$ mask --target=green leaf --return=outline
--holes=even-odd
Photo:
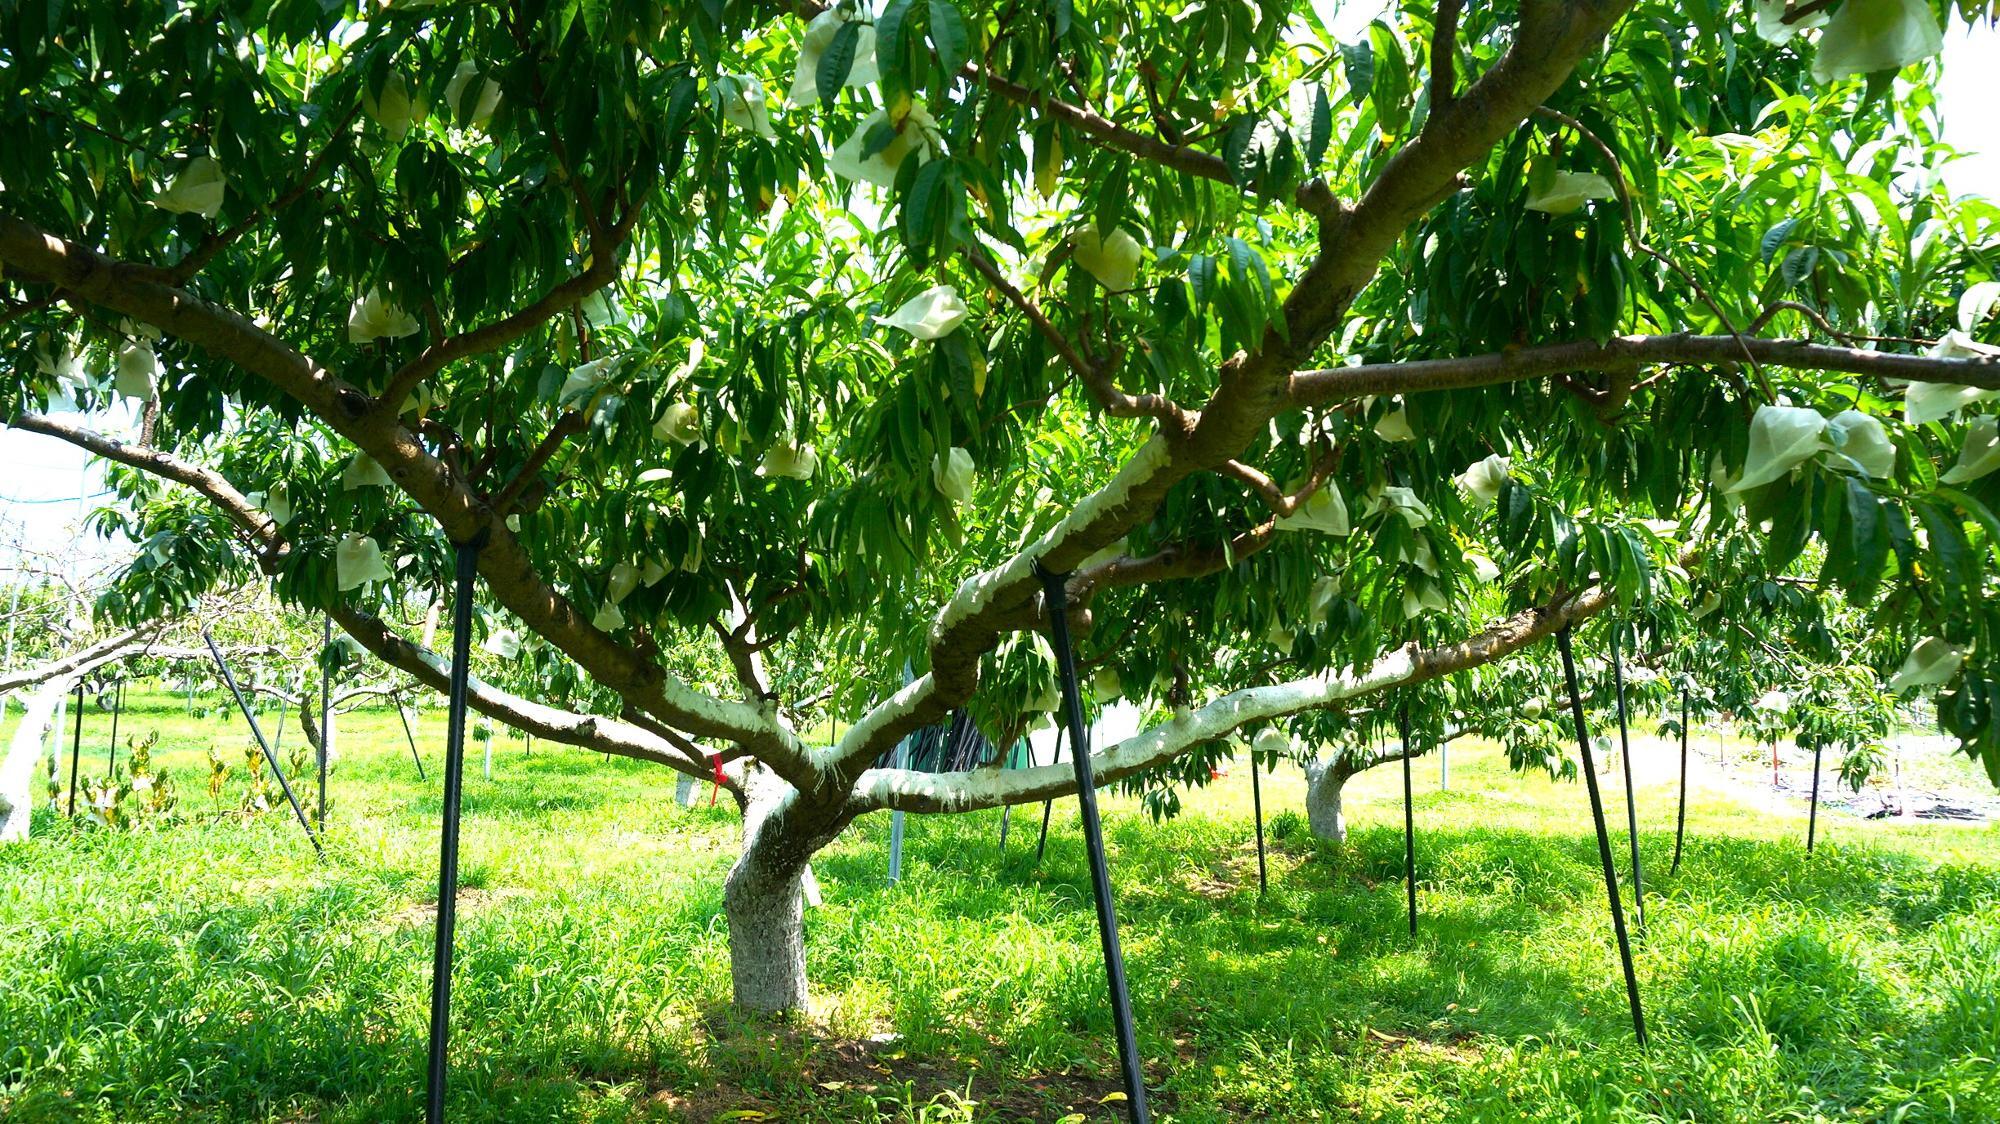
[[[821,101],[829,105],[833,104],[839,92],[845,85],[855,61],[861,27],[860,23],[853,21],[843,21],[821,57],[815,75],[816,90]]]
[[[1369,41],[1364,40],[1356,43],[1340,45],[1340,50],[1351,100],[1358,106],[1367,98],[1373,86],[1375,70],[1375,58],[1373,46]]]
[[[1240,187],[1254,181],[1261,166],[1252,148],[1258,117],[1249,113],[1240,113],[1232,120],[1223,140],[1222,155],[1234,181]]]
[[[971,58],[970,35],[963,17],[953,0],[929,0],[931,40],[938,53],[941,66],[948,79],[956,76]]]
[[[1307,172],[1316,171],[1324,156],[1331,139],[1332,115],[1327,91],[1323,84],[1316,84],[1313,90],[1313,103],[1309,128],[1304,143],[1304,153]]]
[[[886,66],[893,59],[900,59],[908,15],[912,0],[890,0],[875,22],[877,59]]]
[[[1800,217],[1795,216],[1783,220],[1769,228],[1763,235],[1760,241],[1760,256],[1763,263],[1768,265],[1775,255],[1777,250],[1789,237],[1792,231],[1801,221]]]
[[[1882,502],[1860,479],[1852,476],[1846,478],[1847,519],[1847,536],[1852,555],[1851,579],[1846,588],[1851,604],[1861,605],[1873,596],[1883,577],[1890,548],[1890,533],[1882,514]]]
[[[1787,287],[1796,286],[1811,274],[1817,263],[1820,255],[1819,247],[1814,246],[1803,246],[1789,252],[1780,266],[1780,274]]]

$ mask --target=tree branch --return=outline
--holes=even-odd
[[[266,207],[254,208],[249,215],[225,230],[208,234],[184,257],[174,265],[157,271],[157,279],[169,284],[184,285],[238,238],[272,215],[293,205],[316,184],[332,157],[343,148],[347,129],[362,111],[357,104],[336,124],[327,142],[309,162],[296,182]]]
[[[68,655],[39,665],[0,675],[0,696],[24,687],[33,686],[53,679],[77,677],[88,674],[98,668],[140,654],[164,630],[165,622],[154,621],[106,638]]]
[[[531,702],[493,687],[474,677],[468,695],[472,707],[513,727],[558,742],[664,764],[699,777],[709,775],[698,766],[686,763],[666,741],[633,725],[598,716],[579,714]],[[65,439],[97,454],[190,487],[223,512],[265,547],[266,573],[276,570],[276,561],[288,547],[276,526],[221,475],[158,450],[130,446],[103,435],[63,423],[39,425],[35,431]],[[448,660],[399,637],[374,615],[337,602],[325,609],[343,629],[385,662],[409,674],[440,694],[449,690],[450,668]]]
[[[2000,360],[1946,358],[1890,353],[1795,340],[1713,335],[1620,335],[1603,342],[1588,340],[1551,344],[1480,356],[1299,371],[1291,379],[1291,402],[1300,406],[1378,395],[1489,386],[1580,371],[1628,372],[1648,364],[1726,364],[1738,360],[1745,348],[1766,365],[2000,389]]]
[[[1191,419],[1184,409],[1166,397],[1154,394],[1130,395],[1117,388],[1111,365],[1097,363],[1083,356],[1032,300],[1011,283],[995,264],[974,248],[966,247],[964,255],[973,268],[1024,314],[1084,383],[1092,397],[1105,412],[1117,418],[1153,417],[1181,432],[1191,429]]]
[[[1614,600],[1608,589],[1596,587],[1584,593],[1514,614],[1455,644],[1425,650],[1409,645],[1379,657],[1369,668],[1351,672],[1326,672],[1276,685],[1235,691],[1177,718],[1139,733],[1093,755],[1093,773],[1101,786],[1169,761],[1195,745],[1225,737],[1246,724],[1274,719],[1419,683],[1498,660],[1606,609]],[[860,775],[848,804],[851,815],[884,808],[913,812],[957,812],[1059,798],[1075,793],[1074,773],[1068,764],[999,771],[924,773],[895,769],[871,769]]]
[[[809,748],[769,712],[700,693],[659,665],[657,661],[591,626],[587,618],[542,578],[517,538],[451,467],[432,456],[392,412],[378,409],[368,396],[238,314],[147,278],[143,271],[0,212],[0,264],[70,290],[82,298],[157,327],[240,366],[283,391],[380,463],[405,493],[433,518],[451,541],[465,542],[485,530],[491,537],[479,556],[479,570],[495,598],[602,684],[685,731],[745,744],[789,781],[810,785]]]
[[[608,230],[600,229],[580,183],[575,190],[590,226],[588,262],[580,273],[554,286],[537,301],[490,324],[436,341],[392,375],[375,405],[376,410],[399,415],[403,403],[421,382],[454,361],[500,348],[578,304],[616,278],[618,253],[632,232],[654,187],[650,178],[637,191],[625,214]]]
[[[1458,26],[1463,0],[1439,0],[1436,8],[1430,48],[1430,103],[1433,109],[1449,104],[1456,96],[1455,56]]]
[[[1743,345],[1744,335],[1692,271],[1648,243],[1640,233],[1637,209],[1633,203],[1628,183],[1616,154],[1605,141],[1578,119],[1547,106],[1536,109],[1537,115],[1556,121],[1574,130],[1595,147],[1610,173],[1611,182],[1623,210],[1628,239],[1635,248],[1658,261],[1683,279],[1739,345]],[[1748,347],[1744,344],[1742,351],[1767,400],[1775,399],[1775,393]]]

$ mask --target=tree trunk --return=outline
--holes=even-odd
[[[801,805],[793,788],[755,767],[744,775],[744,849],[725,881],[725,906],[729,924],[734,1003],[739,1011],[751,1014],[775,1014],[806,1009],[810,997],[805,962],[802,895],[811,878],[809,858],[837,836],[844,824],[837,815],[822,816]]]
[[[1309,765],[1306,772],[1308,784],[1305,800],[1309,827],[1315,838],[1336,843],[1343,843],[1348,835],[1342,809],[1343,785],[1354,773],[1338,763],[1319,761]]]
[[[4,761],[0,761],[0,842],[28,838],[32,813],[35,765],[41,760],[47,732],[60,702],[67,696],[72,681],[69,677],[59,676],[46,682],[25,701],[25,712],[17,727]],[[61,740],[58,736],[57,746],[60,759]]]
[[[804,867],[779,862],[767,849],[748,847],[725,881],[725,900],[729,927],[734,1003],[739,1011],[755,1014],[773,1014],[806,1009],[809,995],[805,964],[801,878]]]

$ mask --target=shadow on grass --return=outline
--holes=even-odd
[[[1073,814],[1058,812],[1043,862],[1032,861],[1038,809],[1022,809],[1003,857],[994,814],[910,820],[904,885],[884,885],[887,817],[870,817],[815,863],[829,902],[808,916],[810,966],[817,990],[884,1021],[800,1031],[713,1030],[728,987],[718,887],[625,867],[553,871],[529,893],[465,912],[458,963],[453,1098],[461,1119],[705,1119],[746,1107],[791,1120],[869,1120],[900,1096],[921,1103],[972,1082],[1003,1119],[1044,1119],[1058,1107],[1091,1111],[1115,1069],[1083,849]],[[394,916],[423,883],[386,858],[315,868],[307,854],[269,850],[283,825],[216,832],[195,828],[39,842],[0,929],[15,938],[0,967],[0,1111],[7,1118],[415,1120],[419,1114],[430,930]],[[1165,825],[1119,816],[1110,826],[1114,876],[1142,1038],[1155,1082],[1194,1081],[1213,1067],[1255,1060],[1253,1042],[1344,1058],[1373,1048],[1370,1035],[1459,1044],[1468,1034],[1620,1043],[1629,1035],[1591,835],[1486,829],[1425,830],[1419,837],[1420,935],[1404,931],[1401,831],[1358,830],[1341,849],[1291,841],[1272,848],[1272,892],[1259,898],[1247,825],[1190,817]],[[1798,845],[1721,837],[1692,840],[1680,875],[1663,873],[1671,838],[1645,835],[1662,932],[1684,916],[1713,924],[1672,949],[1658,932],[1642,950],[1664,1035],[1732,1042],[1750,995],[1760,1024],[1786,1051],[1826,1050],[1864,1024],[1905,1030],[1898,1003],[1852,946],[1803,922],[1729,935],[1730,920],[1749,915],[1878,914],[1903,931],[1950,925],[2000,897],[2000,872],[1834,845],[1807,859]],[[468,791],[468,815],[524,818],[632,799],[591,772],[550,768],[548,774]],[[1969,969],[1938,1000],[1964,1008],[1913,1027],[1935,1049],[1982,1049],[1993,975]],[[209,849],[241,850],[238,868],[278,867],[270,889],[202,885]],[[1987,931],[1970,928],[1936,970],[1993,952]],[[393,797],[403,816],[434,823],[436,794],[411,788]],[[729,831],[722,810],[673,818],[678,830]],[[178,883],[154,870],[176,861],[193,864]],[[1218,1093],[1214,1119],[1246,1116]]]

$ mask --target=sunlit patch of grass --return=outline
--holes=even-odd
[[[1273,845],[1270,893],[1258,896],[1245,773],[1191,798],[1187,817],[1155,825],[1123,797],[1105,801],[1140,1040],[1164,1120],[1551,1120],[2000,1119],[2000,835],[1991,829],[1868,827],[1840,819],[1810,859],[1791,820],[1704,798],[1691,809],[1687,858],[1670,877],[1671,789],[1641,790],[1649,926],[1636,947],[1654,1046],[1633,1045],[1581,787],[1511,774],[1491,748],[1459,747],[1449,794],[1426,772],[1417,807],[1420,933],[1404,925],[1399,778],[1382,769],[1351,786],[1352,837],[1344,849],[1316,846],[1295,823]],[[816,863],[827,905],[808,914],[808,957],[819,999],[813,1017],[776,1029],[732,1018],[720,881],[735,853],[733,812],[674,806],[669,772],[500,736],[490,783],[469,749],[451,1095],[456,1120],[710,1120],[734,1110],[777,1120],[938,1122],[1117,1118],[1115,1063],[1081,841],[1070,809],[1057,808],[1046,859],[1032,860],[1039,809],[1021,809],[1003,854],[996,813],[910,820],[905,881],[885,886],[886,815],[866,817]],[[414,1120],[420,1117],[437,834],[440,715],[427,711],[418,732],[430,779],[419,782],[393,711],[363,711],[345,719],[326,863],[316,863],[289,813],[216,818],[199,784],[182,788],[186,823],[125,833],[72,829],[44,812],[34,841],[0,851],[0,1115],[11,1120]],[[159,730],[168,768],[203,765],[208,744],[240,756],[242,725],[187,717],[183,698],[139,695],[123,729]],[[1267,812],[1297,808],[1302,783],[1291,770],[1264,778]],[[89,714],[85,744],[101,754],[103,715]]]

